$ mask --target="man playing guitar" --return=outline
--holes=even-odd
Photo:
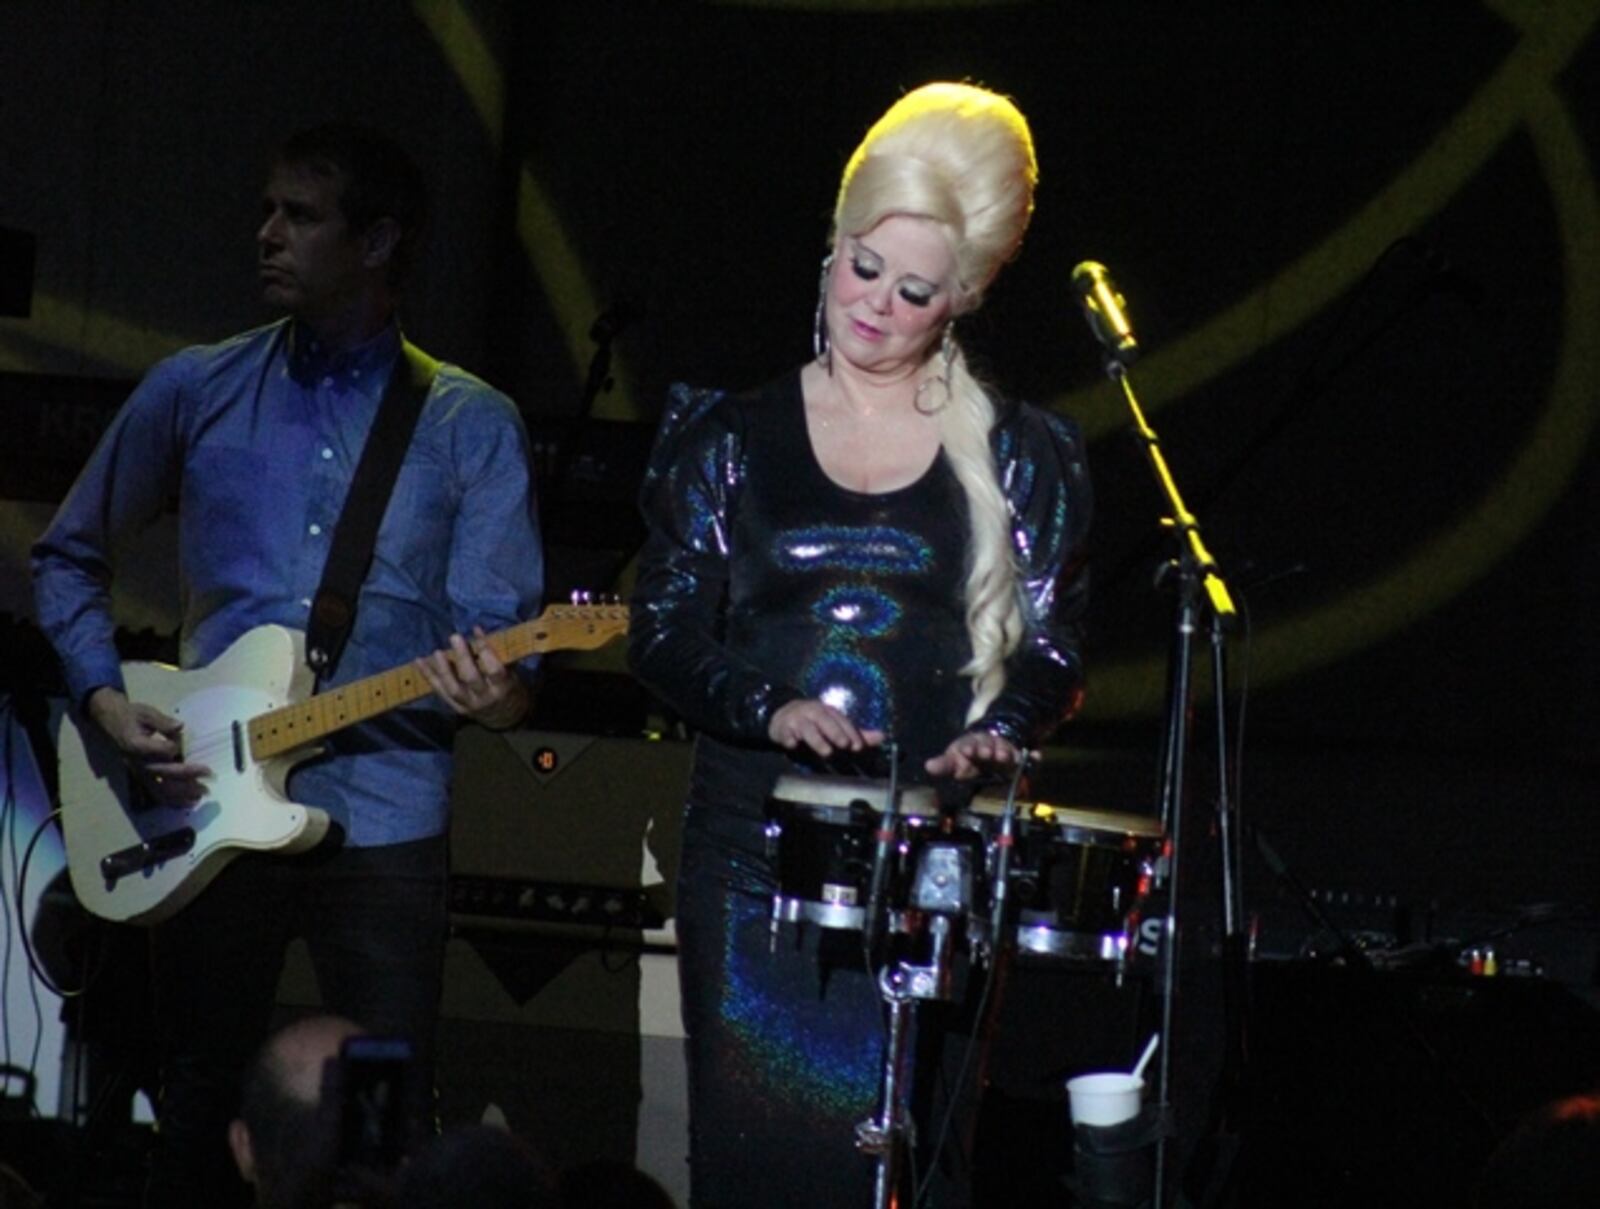
[[[323,752],[288,774],[288,794],[327,816],[324,842],[299,854],[249,853],[229,862],[192,900],[150,930],[162,1076],[157,1147],[147,1205],[225,1205],[244,1199],[224,1142],[241,1074],[268,1032],[284,949],[294,936],[306,937],[326,1007],[373,1032],[409,1036],[421,1061],[417,1086],[431,1088],[431,1048],[446,938],[446,839],[452,734],[462,715],[496,728],[516,724],[527,710],[531,659],[509,667],[482,636],[536,614],[543,580],[525,434],[511,400],[455,366],[435,371],[383,516],[347,643],[325,691],[409,661],[433,692],[328,735]],[[119,543],[178,498],[182,667],[204,669],[250,633],[304,630],[350,484],[390,376],[406,368],[395,310],[426,212],[420,172],[393,141],[364,128],[333,123],[297,134],[281,147],[269,175],[257,239],[263,297],[287,318],[215,345],[185,349],[157,365],[129,398],[33,553],[39,617],[62,659],[75,710],[166,809],[186,803],[201,830],[214,768],[240,751],[204,738],[197,723],[130,696],[112,642],[110,576]],[[106,865],[106,881],[139,879],[139,845]]]

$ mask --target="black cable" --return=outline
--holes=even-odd
[[[54,983],[39,962],[25,929],[18,929],[18,936],[22,943],[35,984],[41,984],[52,993],[65,1000],[78,998],[87,993],[93,983],[86,973],[84,986],[72,989],[64,988]],[[31,863],[34,849],[48,827],[62,816],[62,810],[58,807],[50,812],[35,829],[23,854],[15,892],[16,911],[21,915],[25,901],[26,872]]]
[[[935,1146],[929,1151],[931,1168],[915,1185],[914,1206],[920,1208],[925,1202],[933,1182],[933,1167],[937,1166],[938,1157],[946,1145],[953,1122],[959,1108],[962,1090],[971,1073],[973,1060],[983,1042],[985,1027],[984,1023],[989,1001],[998,978],[1000,959],[997,952],[989,963],[974,1017],[974,1031],[968,1042],[956,1077],[949,1089],[946,1107]]]
[[[1235,592],[1243,649],[1239,663],[1239,683],[1237,695],[1237,707],[1234,726],[1234,747],[1233,768],[1231,772],[1232,794],[1236,818],[1243,820],[1243,782],[1245,736],[1250,690],[1251,657],[1253,649],[1253,626],[1247,598],[1243,592]],[[1242,842],[1240,852],[1242,860]]]

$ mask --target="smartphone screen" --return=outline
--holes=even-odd
[[[356,1036],[345,1039],[340,1052],[340,1164],[386,1171],[398,1166],[407,1149],[407,1087],[413,1058],[411,1043],[403,1038]]]

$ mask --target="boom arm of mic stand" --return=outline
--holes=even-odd
[[[1186,507],[1160,447],[1158,436],[1148,423],[1134,391],[1125,367],[1114,359],[1108,359],[1107,372],[1121,387],[1133,419],[1135,429],[1170,509],[1162,524],[1178,531],[1199,571],[1213,614],[1228,627],[1238,613],[1215,561],[1201,538],[1197,519]]]

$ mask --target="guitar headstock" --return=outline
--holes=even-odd
[[[573,593],[573,603],[546,606],[536,621],[535,649],[541,651],[561,649],[596,649],[617,638],[625,635],[628,628],[629,608],[614,596],[603,596],[587,593]]]

